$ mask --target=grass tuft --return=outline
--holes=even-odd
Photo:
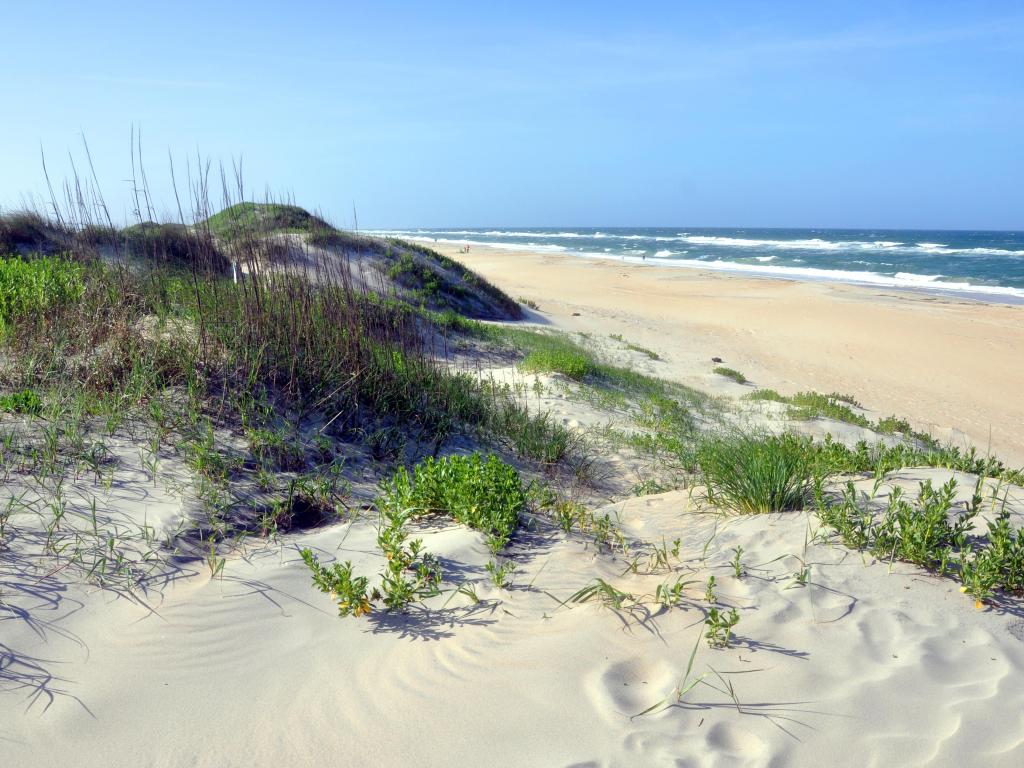
[[[708,500],[718,506],[744,514],[754,514],[802,509],[810,496],[812,471],[804,441],[792,436],[733,435],[710,440],[698,449],[698,462],[707,490]]]

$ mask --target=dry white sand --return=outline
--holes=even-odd
[[[381,563],[372,520],[359,519],[268,543],[253,539],[213,579],[202,562],[167,563],[141,601],[83,585],[60,571],[39,579],[30,515],[11,519],[23,532],[0,558],[0,762],[5,766],[476,766],[1005,766],[1024,765],[1024,610],[1018,600],[977,611],[952,580],[930,576],[911,566],[877,561],[819,537],[815,516],[798,513],[739,518],[702,508],[696,489],[616,501],[596,511],[616,518],[637,552],[641,543],[681,542],[672,572],[632,573],[623,554],[597,553],[592,542],[540,524],[518,537],[510,553],[517,567],[511,590],[491,587],[483,567],[490,557],[480,535],[453,524],[422,530],[427,549],[441,556],[448,583],[474,582],[480,602],[447,594],[408,615],[339,619],[329,599],[314,589],[297,551],[309,545],[324,559],[351,559],[359,573],[377,573]],[[639,299],[618,314],[602,297],[582,303],[589,276],[573,289],[547,281],[508,285],[482,260],[473,264],[505,288],[536,298],[549,313],[538,318],[598,333],[618,332],[663,354],[665,362],[620,349],[630,365],[727,395],[747,390],[708,372],[711,348],[766,386],[775,365],[799,387],[859,390],[853,378],[819,379],[827,368],[819,361],[794,368],[795,350],[778,360],[770,354],[755,358],[741,330],[699,340],[680,331],[679,310]],[[68,502],[81,511],[91,496],[98,496],[102,527],[175,529],[185,512],[178,494],[144,473],[135,446],[115,445],[123,465],[109,494],[84,477],[66,486]],[[870,313],[871,302],[837,288],[796,288],[722,278],[729,310],[791,290]],[[707,576],[715,575],[717,600],[740,614],[733,648],[713,650],[702,641]],[[562,602],[597,576],[636,597],[619,609]],[[566,424],[593,425],[608,417],[589,406],[547,393],[540,402]],[[948,366],[928,379],[907,375],[899,385],[926,398],[958,375]],[[690,582],[678,607],[663,610],[652,598],[658,586],[681,578]],[[912,299],[888,298],[877,305],[895,313],[947,311]],[[946,480],[946,471],[902,471],[893,480],[913,489],[919,479]],[[1024,489],[1012,488],[1010,504],[1018,527],[1024,520]],[[871,407],[900,409],[876,382]],[[13,477],[3,494],[34,493],[25,477]],[[746,575],[736,579],[729,561],[740,546]],[[783,340],[767,341],[770,319],[761,338],[771,350],[787,348]],[[966,498],[975,478],[961,475],[961,497]],[[985,403],[964,398],[963,408],[980,412]],[[584,267],[584,274],[605,274],[610,267]],[[183,471],[167,460],[169,478]],[[941,417],[955,427],[956,410]],[[807,566],[808,584],[795,578]]]
[[[817,523],[804,513],[728,519],[704,510],[684,491],[610,504],[628,536],[654,542],[682,540],[675,574],[632,575],[623,558],[594,553],[593,544],[543,527],[524,536],[512,551],[518,567],[512,590],[489,587],[483,568],[489,557],[480,535],[455,526],[424,531],[425,542],[457,580],[477,580],[480,605],[463,596],[434,600],[430,612],[340,620],[325,596],[313,591],[297,548],[311,546],[326,558],[351,559],[361,571],[380,567],[370,522],[338,525],[256,548],[229,562],[222,578],[211,579],[200,564],[183,567],[176,580],[147,595],[148,607],[74,584],[20,582],[12,568],[3,572],[3,729],[5,765],[151,766],[407,765],[640,766],[713,765],[1020,765],[1024,752],[1024,622],[1017,607],[977,612],[951,581],[925,575],[906,565],[881,563],[815,539]],[[717,599],[741,613],[734,648],[714,651],[701,642],[704,582],[710,573],[717,577]],[[592,604],[559,604],[597,575],[642,599],[618,612]],[[164,515],[172,503],[140,485],[110,499],[126,515]],[[693,582],[679,607],[663,611],[650,599],[658,585],[681,576]],[[741,545],[746,574],[737,580],[728,561]],[[805,563],[811,570],[806,587],[794,579]],[[945,472],[904,473],[908,483]],[[676,702],[676,692],[698,678],[704,680]],[[671,705],[645,716],[634,717],[661,700]],[[688,681],[685,674],[695,643],[698,651]]]

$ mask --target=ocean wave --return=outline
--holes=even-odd
[[[885,240],[830,240],[818,237],[789,239],[751,238],[720,235],[694,235],[684,232],[674,235],[640,234],[618,234],[598,231],[590,233],[567,230],[560,231],[514,230],[472,230],[468,229],[422,230],[378,230],[375,234],[404,237],[445,238],[454,236],[461,238],[496,238],[501,243],[508,240],[520,242],[525,239],[540,240],[601,240],[626,244],[679,242],[710,248],[780,250],[832,252],[843,251],[898,253],[924,255],[962,255],[1024,257],[1024,250],[989,247],[956,247],[945,243],[920,241],[913,243]]]
[[[766,263],[776,259],[776,255],[752,256],[760,264],[736,262],[722,259],[709,252],[695,258],[681,258],[688,250],[659,249],[653,255],[661,260],[660,265],[739,273],[784,279],[830,281],[884,287],[939,291],[980,296],[1007,297],[1024,301],[1024,288],[974,283],[952,279],[945,275],[902,272],[888,275],[868,270],[788,266]],[[406,237],[411,240],[427,243],[433,242],[526,252],[557,253],[581,257],[623,260],[640,264],[650,252],[643,248],[602,249],[603,253],[551,243],[517,243],[484,241],[470,238],[437,237],[442,231],[388,230],[375,233]],[[1007,251],[999,249],[977,249],[960,249],[964,252],[993,251],[1024,255],[1024,251]],[[858,260],[853,263],[878,267],[881,263]],[[948,249],[947,245],[932,243],[927,245],[934,249]],[[803,263],[804,259],[790,258],[790,264]],[[886,250],[899,247],[886,244]],[[479,236],[484,233],[472,231],[473,235]]]
[[[512,251],[533,252],[569,252],[568,248],[557,244],[517,243],[498,243],[467,239],[446,238],[408,234],[404,236],[411,241],[429,243],[434,242],[458,245],[465,245],[495,248]]]
[[[696,245],[749,248],[754,247],[792,248],[799,249],[832,250],[844,247],[848,243],[823,240],[819,238],[786,240],[739,238],[722,236],[696,235],[683,238],[688,242]],[[862,245],[858,241],[856,245]],[[850,241],[851,244],[856,241]]]
[[[874,272],[770,265],[755,265],[720,260],[708,261],[693,259],[681,259],[670,262],[678,266],[717,271],[733,272],[781,278],[818,280],[885,287],[926,289],[958,293],[1011,297],[1024,300],[1024,289],[993,285],[981,285],[967,282],[942,280],[943,275],[927,275],[900,272],[890,276]]]

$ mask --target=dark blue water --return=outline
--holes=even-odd
[[[1024,232],[888,230],[675,228],[608,228],[438,229],[388,230],[385,234],[427,242],[434,241],[514,250],[550,252],[725,271],[741,272],[792,279],[815,279],[958,293],[988,300],[1024,301]]]

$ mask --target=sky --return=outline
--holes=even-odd
[[[55,183],[88,167],[82,140],[87,141],[97,179],[115,219],[132,220],[132,136],[140,136],[143,162],[158,216],[177,215],[169,171],[172,161],[180,188],[201,157],[211,161],[219,200],[219,167],[241,167],[248,198],[281,197],[324,213],[341,226],[368,228],[465,226],[679,226],[1024,229],[1024,3],[1017,2],[613,2],[417,3],[308,1],[224,3],[0,0],[0,105],[0,207],[47,199],[41,155]]]

